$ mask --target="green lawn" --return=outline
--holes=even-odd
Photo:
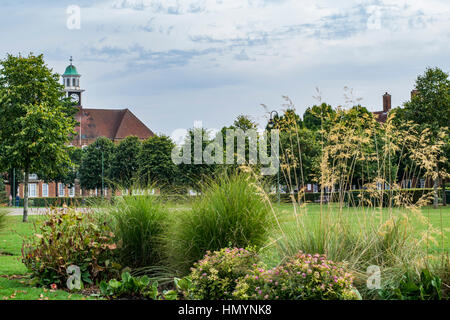
[[[37,216],[30,216],[30,223],[21,223],[21,216],[9,216],[7,219],[7,225],[5,229],[0,232],[0,299],[59,299],[84,299],[91,298],[78,294],[74,294],[61,290],[52,291],[48,289],[33,286],[25,267],[21,262],[21,255],[22,237],[26,235],[32,235],[34,229],[32,224],[40,218]],[[422,211],[423,216],[427,217],[434,227],[444,231],[444,241],[437,244],[431,244],[430,247],[435,252],[450,252],[450,206],[446,206],[435,210],[431,208],[423,208]],[[273,205],[281,225],[295,223],[294,211],[292,205],[288,204]],[[378,213],[377,209],[366,212],[359,208],[346,208],[341,212],[345,215],[351,218],[354,223],[355,228],[358,227],[358,223],[366,216]],[[307,215],[308,219],[317,220],[321,214],[321,209],[319,205],[311,204],[298,213]],[[390,211],[387,209],[383,209],[382,219],[385,220],[391,215],[395,215],[406,212],[396,209]],[[189,205],[176,205],[170,205],[172,210],[181,211],[189,209]],[[417,222],[415,230],[419,233],[426,230],[423,225]],[[329,207],[325,206],[322,210],[322,215],[327,214]],[[332,207],[333,215],[338,211],[336,207]]]
[[[30,278],[25,267],[21,261],[21,255],[22,237],[33,233],[33,222],[40,218],[36,216],[29,216],[30,223],[21,223],[22,216],[7,216],[6,228],[0,232],[0,300],[7,300],[11,299],[22,300],[36,300],[40,299],[45,300],[77,300],[91,298],[78,294],[74,294],[61,290],[51,290],[44,288],[39,288],[32,285]]]
[[[421,215],[431,223],[432,227],[442,232],[443,236],[434,237],[438,243],[429,242],[429,248],[434,252],[450,252],[450,206],[435,208],[429,207],[425,207],[420,210]],[[376,219],[377,223],[380,216],[380,208],[342,208],[342,215],[349,217],[355,228],[359,228],[366,219]],[[336,217],[339,213],[339,209],[337,205],[325,205],[321,208],[319,204],[310,204],[304,208],[296,210],[297,214],[305,215],[308,220],[318,220],[322,212],[322,216],[329,216]],[[427,226],[420,220],[419,215],[415,214],[404,209],[392,208],[383,208],[381,220],[385,221],[390,217],[406,213],[411,219],[414,230],[418,235],[427,231]],[[276,205],[275,203],[274,208],[278,213],[278,217],[281,224],[293,224],[296,220],[292,204],[284,204]]]

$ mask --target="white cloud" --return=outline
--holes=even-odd
[[[450,3],[446,0],[382,0],[374,1],[352,0],[319,0],[315,1],[295,0],[107,0],[95,2],[80,1],[82,22],[80,31],[71,31],[66,29],[66,2],[35,1],[32,6],[11,2],[0,10],[0,52],[44,52],[49,63],[61,72],[71,54],[75,57],[86,86],[86,102],[100,107],[132,105],[152,129],[162,131],[181,126],[184,119],[189,127],[192,121],[191,117],[202,118],[193,109],[203,111],[205,125],[217,127],[230,123],[240,113],[260,113],[259,102],[277,103],[281,94],[291,94],[301,109],[315,102],[311,99],[315,85],[320,86],[331,104],[342,104],[342,86],[352,86],[365,97],[364,101],[373,109],[379,108],[379,96],[387,90],[399,90],[393,93],[393,104],[408,96],[415,76],[427,66],[438,66],[448,71],[450,67],[448,57],[450,50]],[[164,113],[163,106],[181,118],[176,120]],[[218,116],[227,105],[231,105],[224,116]]]

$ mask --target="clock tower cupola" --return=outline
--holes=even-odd
[[[67,94],[67,97],[71,98],[73,102],[75,102],[77,106],[81,108],[82,104],[82,92],[85,92],[80,87],[80,79],[81,75],[77,71],[76,67],[72,64],[73,60],[70,56],[70,65],[66,68],[65,72],[62,76],[65,89],[64,89]]]

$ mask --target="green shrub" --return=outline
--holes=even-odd
[[[208,252],[203,259],[194,264],[194,268],[192,268],[190,276],[192,289],[184,295],[192,299],[209,300],[228,300],[233,298],[232,294],[235,288],[237,279],[241,278],[250,272],[258,261],[256,254],[248,250],[241,248],[234,248],[232,249],[226,248],[212,253]]]
[[[42,208],[51,207],[59,207],[66,206],[71,207],[92,206],[96,206],[102,204],[102,197],[38,197],[36,198],[29,198],[29,207],[38,207]],[[19,201],[19,206],[23,206],[24,199],[22,197]],[[108,199],[105,199],[104,202],[108,201]]]
[[[431,188],[413,188],[409,189],[380,190],[376,192],[363,190],[352,190],[344,192],[342,200],[346,207],[376,207],[380,205],[381,198],[383,207],[390,207],[409,205],[415,204],[427,197],[427,195],[430,195],[435,191]],[[285,193],[280,195],[280,200],[285,203],[292,203],[292,200],[301,202],[314,203],[319,203],[322,196],[321,192],[308,192],[304,193],[295,193],[291,194]],[[324,192],[323,197],[330,200],[330,202],[340,202],[340,197],[339,192]],[[438,194],[441,199],[444,193],[439,188]],[[271,199],[276,200],[276,195],[271,194]],[[450,194],[448,190],[446,194]]]
[[[397,287],[384,288],[384,289],[380,291],[380,296],[385,299],[412,300],[441,300],[443,296],[442,280],[439,276],[435,275],[428,269],[422,269],[419,279],[410,274],[406,274],[400,282]]]
[[[272,269],[266,270],[262,268],[255,268],[253,272],[240,279],[233,294],[235,298],[243,300],[261,300],[266,299],[275,300],[279,299],[284,300],[349,300],[358,299],[359,295],[352,285],[353,278],[351,274],[347,272],[343,266],[336,264],[332,260],[327,260],[326,256],[317,254],[313,255],[307,254],[300,252],[284,264]]]
[[[163,243],[168,224],[168,212],[163,205],[159,197],[155,196],[128,196],[120,199],[116,199],[115,205],[109,209],[114,221],[113,228],[118,246],[117,252],[119,261],[123,266],[127,266],[133,268],[137,268],[160,265],[163,260]]]
[[[381,205],[384,207],[399,207],[407,205],[414,205],[427,200],[431,205],[434,191],[432,188],[412,188],[410,189],[377,190],[376,191],[370,190],[353,190],[345,193],[343,201],[348,207],[378,207]],[[443,194],[442,190],[439,188],[438,193],[439,198],[442,198]]]
[[[202,258],[207,251],[216,251],[226,247],[236,247],[243,248],[253,246],[257,248],[263,245],[267,240],[268,233],[272,224],[272,216],[268,205],[254,180],[248,176],[243,174],[230,176],[222,175],[217,180],[206,184],[201,196],[194,200],[191,210],[178,215],[175,227],[171,236],[172,240],[169,247],[170,259],[182,273],[187,273],[192,264]]]
[[[131,276],[129,272],[124,272],[121,276],[121,281],[114,279],[109,280],[109,282],[103,281],[100,284],[100,290],[102,295],[108,298],[145,298],[156,300],[158,295],[158,283],[156,282],[150,283],[150,278],[146,276],[139,277],[135,277]]]
[[[173,290],[169,290],[159,291],[158,285],[158,281],[153,280],[145,275],[140,277],[132,276],[128,271],[121,274],[121,280],[112,279],[107,282],[103,280],[100,284],[100,290],[101,294],[109,299],[140,299],[163,300],[175,300],[179,297],[177,291]],[[175,284],[177,288],[181,288],[177,284],[187,281],[183,279],[175,279]]]
[[[32,236],[24,239],[22,250],[22,261],[37,280],[43,285],[55,284],[64,285],[68,277],[67,268],[73,264],[80,268],[82,282],[92,284],[111,275],[114,271],[112,258],[115,250],[114,235],[106,223],[100,223],[92,213],[81,213],[71,209],[56,209],[43,216],[43,220],[39,225],[35,225],[36,233]]]

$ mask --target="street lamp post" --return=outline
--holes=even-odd
[[[280,162],[278,167],[277,174],[277,189],[276,187],[277,192],[277,196],[278,204],[280,204]],[[270,118],[268,123],[268,127],[270,130],[273,129],[274,125],[275,125],[274,123],[273,114],[276,114],[276,117],[280,117],[279,116],[278,112],[274,110],[270,112]]]
[[[103,203],[104,197],[104,151],[102,147],[102,146],[97,145],[96,148],[97,149],[101,151],[101,181],[102,179],[101,186],[101,195],[102,201]]]
[[[15,179],[15,168],[13,168],[13,183],[12,198],[13,198],[12,200],[12,204],[15,208],[16,204],[16,193],[17,191]]]
[[[102,149],[101,153],[102,151],[102,191],[101,189],[102,195],[102,203],[104,199],[104,153]]]

